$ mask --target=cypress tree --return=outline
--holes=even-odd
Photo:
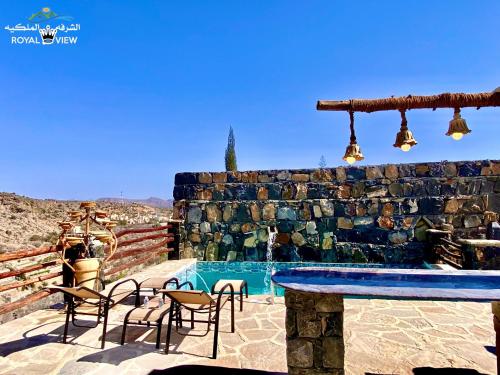
[[[226,171],[237,171],[237,165],[235,147],[235,139],[232,126],[230,126],[230,130],[229,131],[227,147],[225,153],[225,163]]]

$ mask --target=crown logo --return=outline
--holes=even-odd
[[[58,30],[57,29],[52,29],[48,24],[45,29],[42,28],[38,30],[42,38],[42,43],[45,45],[52,44],[54,40],[55,35],[56,35]]]

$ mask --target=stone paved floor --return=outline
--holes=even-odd
[[[126,345],[120,346],[121,322],[130,306],[121,306],[111,311],[105,350],[99,350],[100,327],[87,330],[70,326],[70,344],[60,343],[64,320],[63,312],[51,309],[38,311],[20,319],[0,325],[0,374],[146,374],[152,369],[164,368],[186,363],[249,368],[286,372],[284,319],[285,311],[282,298],[276,298],[275,305],[270,305],[264,296],[251,296],[245,303],[244,313],[236,311],[236,333],[229,333],[229,310],[223,314],[217,360],[208,359],[211,353],[212,333],[201,337],[174,335],[170,355],[163,354],[165,335],[162,335],[162,346],[160,350],[154,349],[155,331],[146,327],[129,327]],[[489,304],[468,303],[395,301],[348,299],[345,303],[346,374],[411,374],[413,369],[426,366],[435,368],[450,367],[475,369],[481,373],[495,374],[496,358],[490,351],[494,351],[494,334]],[[150,275],[167,274],[187,263],[170,261],[134,275],[139,281]],[[202,336],[205,332],[199,323],[195,333]]]

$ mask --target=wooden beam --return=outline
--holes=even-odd
[[[49,253],[53,253],[57,251],[56,246],[52,246],[48,247],[44,247],[33,249],[26,250],[22,250],[0,254],[0,262],[3,262],[13,260],[41,255]]]
[[[60,272],[50,273],[45,275],[34,277],[36,278],[29,279],[24,281],[16,282],[0,286],[0,292],[30,285],[39,282],[47,280],[58,277],[62,275],[62,271]]]
[[[39,300],[47,297],[57,291],[51,291],[45,289],[29,295],[17,301],[11,303],[7,303],[1,306],[0,307],[0,315],[10,312],[23,307],[27,305],[31,304]]]
[[[330,100],[318,100],[316,108],[321,111],[339,111],[370,112],[405,109],[424,109],[476,107],[493,107],[500,106],[500,92],[496,90],[494,92],[469,94],[461,93],[445,93],[437,95],[425,96],[414,96],[410,95],[402,97],[394,97],[378,99],[357,99],[336,101]]]
[[[145,233],[159,231],[166,229],[168,229],[172,227],[171,225],[165,225],[163,226],[148,228],[128,229],[118,232],[115,233],[116,237],[118,238],[128,234],[132,234]]]

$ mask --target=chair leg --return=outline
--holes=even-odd
[[[235,328],[234,315],[235,315],[234,308],[234,298],[232,298],[231,301],[231,332],[233,333],[235,332]]]
[[[248,284],[245,283],[246,298],[248,298]]]
[[[72,313],[73,306],[73,302],[72,300],[68,302],[68,304],[66,314],[65,329],[64,327],[63,343],[65,343],[66,345],[67,339],[68,328],[69,324],[70,316]]]
[[[169,353],[169,349],[171,334],[172,324],[175,306],[173,300],[170,307],[169,316],[169,317],[167,329],[166,344],[165,353],[167,354]]]
[[[102,335],[101,344],[101,349],[104,349],[105,345],[106,331],[107,327],[108,317],[109,307],[107,301],[104,307],[104,318]]]
[[[121,345],[124,345],[126,334],[126,330],[128,322],[127,320],[124,320],[122,333],[121,340]]]
[[[194,312],[195,311],[191,310],[191,329],[194,329]]]
[[[243,311],[243,288],[241,288],[239,293],[240,295],[240,312]]]
[[[216,311],[215,320],[214,340],[213,345],[213,359],[216,359],[217,355],[218,334],[219,326],[219,315],[220,317],[219,311]]]
[[[160,347],[160,341],[162,326],[163,316],[157,323],[157,330],[156,345],[156,349],[159,349]]]

